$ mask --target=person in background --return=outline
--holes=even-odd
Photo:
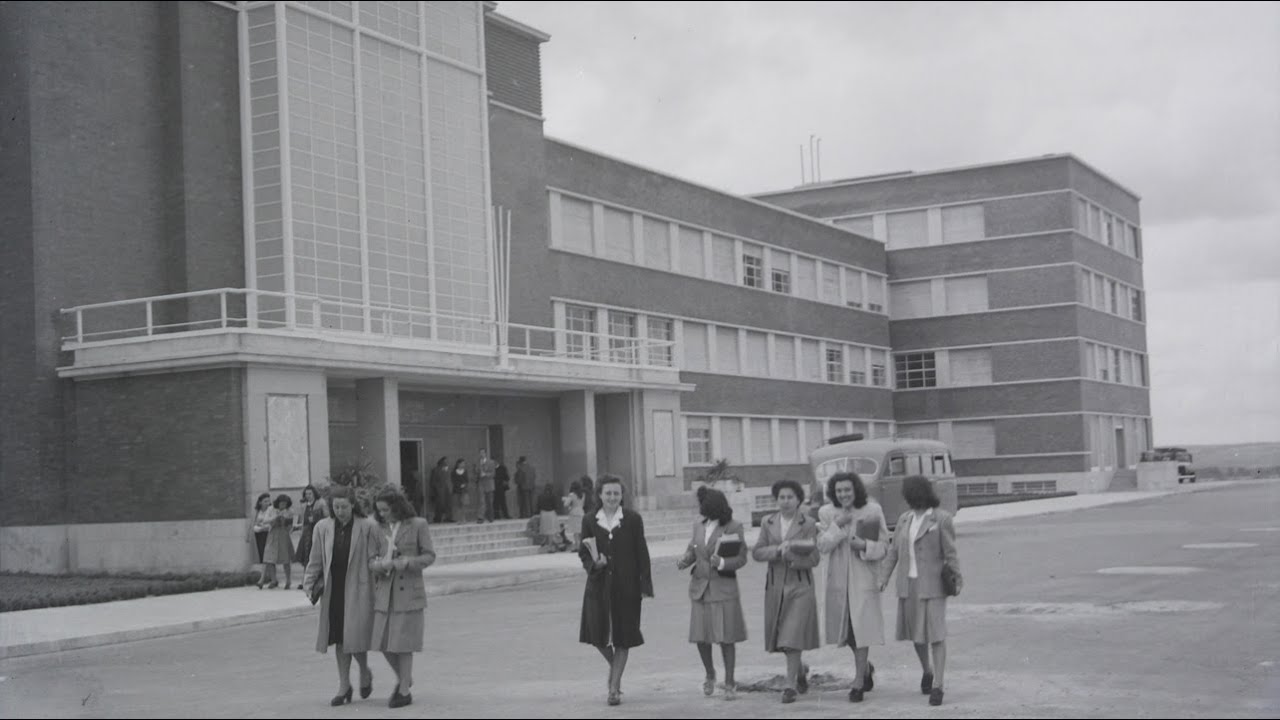
[[[618,705],[621,701],[621,681],[631,648],[645,643],[640,628],[642,597],[654,597],[649,551],[645,537],[643,519],[639,514],[623,508],[624,491],[622,478],[606,474],[600,478],[600,510],[584,518],[581,531],[583,540],[577,553],[588,575],[585,587],[579,641],[594,646],[609,664],[608,705]]]
[[[480,448],[475,470],[478,481],[478,488],[481,494],[482,507],[477,512],[477,523],[486,521],[492,522],[494,518],[494,498],[496,463],[488,457],[488,452],[486,448]]]
[[[319,493],[313,485],[308,485],[303,489],[301,506],[295,516],[295,527],[300,528],[301,532],[294,558],[303,568],[305,573],[305,568],[309,560],[315,525],[321,520],[328,516],[327,504],[320,497]]]
[[[470,496],[471,492],[469,475],[464,458],[458,458],[450,475],[450,479],[452,498],[453,520],[458,523],[466,522],[470,506]]]
[[[374,617],[374,578],[370,563],[386,551],[382,544],[384,540],[375,522],[365,517],[352,488],[333,485],[329,490],[330,517],[321,520],[315,527],[311,553],[303,580],[304,589],[311,597],[318,583],[322,583],[316,650],[324,654],[334,644],[339,678],[339,694],[330,701],[333,707],[351,702],[350,666],[353,657],[360,668],[360,697],[368,699],[373,689],[367,654],[370,647]]]
[[[291,534],[294,523],[294,517],[291,508],[293,501],[287,494],[279,494],[268,514],[269,530],[263,557],[264,564],[283,566],[286,579],[285,589],[291,589],[292,565],[294,558],[294,549]],[[268,587],[272,589],[278,587],[278,574]]]
[[[768,563],[765,605],[765,648],[767,652],[784,652],[787,660],[787,685],[782,694],[782,703],[794,703],[798,694],[808,691],[808,668],[803,665],[802,651],[817,649],[820,645],[813,571],[819,562],[816,540],[818,530],[816,521],[799,511],[804,499],[804,490],[795,480],[784,479],[773,483],[772,492],[780,511],[764,519],[752,554],[755,560]]]
[[[577,550],[584,516],[585,498],[580,482],[575,481],[570,484],[568,493],[562,500],[563,506],[567,512],[567,518],[565,522],[569,541],[573,550]]]
[[[371,646],[381,650],[397,677],[398,683],[389,700],[388,707],[397,708],[411,704],[413,654],[423,650],[424,616],[427,600],[422,571],[433,563],[436,558],[426,520],[417,516],[410,502],[394,488],[381,489],[375,499],[375,518],[386,540],[384,554],[370,563],[375,576],[374,599],[374,618]]]
[[[909,508],[897,520],[892,550],[887,556],[880,579],[880,590],[886,588],[894,568],[905,571],[897,574],[898,613],[896,640],[912,642],[922,669],[921,692],[930,696],[929,705],[942,705],[946,656],[946,607],[947,595],[942,577],[944,567],[949,566],[959,573],[953,515],[939,507],[941,503],[927,477],[916,475],[905,478],[902,485],[902,496]],[[930,650],[933,662],[930,668]]]
[[[271,514],[272,510],[271,497],[269,493],[261,493],[255,503],[254,519],[252,527],[257,551],[257,562],[261,565],[259,579],[256,585],[260,590],[268,580],[275,583],[275,565],[265,563],[265,550],[271,527]]]
[[[733,519],[732,510],[724,493],[704,486],[697,491],[701,520],[694,523],[692,538],[684,554],[677,562],[677,569],[682,570],[692,567],[689,594],[692,603],[690,621],[689,642],[696,644],[705,670],[703,693],[708,697],[714,694],[716,677],[713,655],[713,643],[720,646],[725,669],[724,700],[736,700],[735,666],[736,662],[736,643],[747,640],[747,629],[741,603],[736,571],[746,565],[748,557],[743,525]]]
[[[536,489],[536,468],[528,462],[526,456],[520,456],[518,460],[514,479],[517,490],[517,500],[519,513],[521,518],[527,518],[534,514]]]
[[[829,477],[826,495],[831,502],[820,507],[818,545],[820,552],[826,555],[826,639],[829,644],[852,649],[855,660],[855,678],[848,697],[851,702],[863,702],[864,694],[874,688],[874,666],[869,661],[870,645],[884,645],[884,632],[879,583],[879,562],[886,554],[888,547],[888,531],[880,505],[868,496],[865,486],[857,473],[843,472]]]
[[[433,523],[438,524],[446,522],[453,522],[453,492],[450,479],[447,457],[441,456],[430,474],[430,491],[432,498]]]
[[[499,457],[495,470],[494,481],[495,485],[494,508],[495,519],[511,519],[508,507],[507,494],[511,484],[511,480],[508,468]]]
[[[600,504],[596,489],[592,479],[589,475],[584,474],[578,480],[583,500],[583,511],[587,516],[599,510]]]

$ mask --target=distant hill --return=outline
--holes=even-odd
[[[1270,443],[1255,443],[1212,445],[1188,445],[1184,447],[1193,454],[1193,465],[1202,477],[1280,476],[1280,443]]]

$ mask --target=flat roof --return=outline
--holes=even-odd
[[[530,38],[536,40],[540,43],[549,41],[552,37],[546,33],[493,10],[497,6],[497,2],[485,2],[487,10],[485,17],[492,20],[497,24]]]
[[[751,197],[762,198],[773,196],[803,193],[812,190],[923,176],[936,175],[988,168],[1022,164],[1039,161],[1057,159],[1067,159],[1072,160],[1108,181],[1137,200],[1141,200],[1141,196],[1072,153],[1053,153],[1039,156],[923,171],[909,170],[875,174],[802,185],[787,189],[754,193]]]

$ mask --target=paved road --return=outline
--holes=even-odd
[[[919,671],[909,644],[895,643],[873,650],[878,686],[862,706],[850,707],[844,696],[852,675],[850,653],[829,648],[810,654],[819,687],[792,706],[780,706],[776,692],[744,692],[736,704],[700,696],[701,666],[686,639],[688,610],[684,576],[667,561],[655,571],[658,600],[646,602],[644,629],[649,644],[633,652],[621,708],[604,707],[605,666],[592,649],[576,644],[581,582],[567,581],[433,599],[428,612],[428,652],[418,656],[414,706],[393,711],[384,706],[392,677],[382,658],[375,658],[375,696],[337,710],[326,705],[336,686],[332,658],[312,652],[316,622],[308,617],[192,635],[0,662],[0,716],[65,717],[424,717],[557,717],[574,716],[843,717],[863,714],[884,717],[1278,717],[1280,707],[1280,483],[1169,497],[1133,504],[962,528],[959,539],[967,589],[950,607],[950,657],[945,707],[931,709],[918,691]],[[762,571],[754,564],[741,574],[753,637],[739,650],[739,682],[765,684],[781,670],[781,661],[761,651]],[[1155,567],[1195,568],[1182,574],[1102,574],[1100,568]],[[1256,543],[1238,548],[1183,548],[1188,543]],[[892,627],[896,609],[886,601],[886,621]]]

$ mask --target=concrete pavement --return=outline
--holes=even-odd
[[[95,604],[0,613],[0,659],[33,655],[178,635],[311,614],[315,611],[300,590],[264,590],[248,587]],[[441,566],[424,571],[429,597],[530,584],[575,576],[583,572],[575,554],[561,553]],[[1226,481],[1185,486],[1166,492],[1130,492],[1083,495],[968,508],[959,513],[956,524],[962,528],[990,522],[1149,500],[1171,495],[1268,482],[1264,481]],[[684,539],[650,543],[651,556],[657,560],[675,557],[683,552],[686,543]],[[753,542],[757,529],[748,532],[748,540]]]

